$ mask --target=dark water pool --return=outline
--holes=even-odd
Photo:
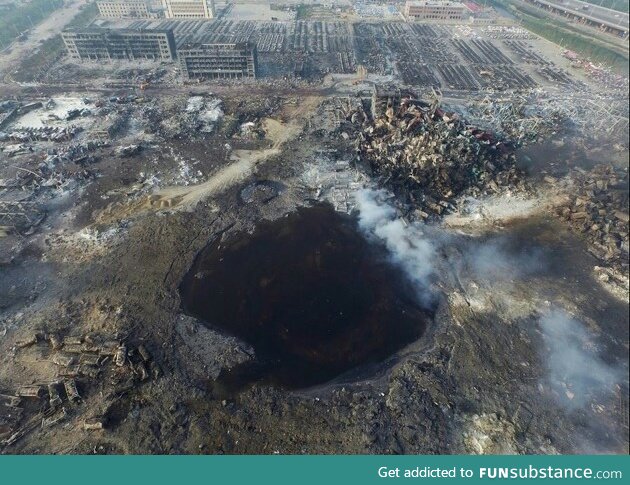
[[[262,381],[286,388],[302,388],[325,382],[345,372],[366,364],[377,363],[421,336],[432,314],[417,302],[416,293],[402,272],[387,261],[386,249],[367,242],[360,232],[354,219],[337,213],[327,205],[300,210],[280,220],[261,224],[253,234],[241,234],[220,245],[212,243],[200,253],[180,287],[184,311],[251,344],[256,350],[257,360],[222,377],[237,387],[253,381]]]

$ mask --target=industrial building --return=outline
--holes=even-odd
[[[83,30],[72,29],[62,32],[63,39],[70,57],[79,60],[135,60],[142,59],[168,61],[175,59],[175,41],[172,31],[167,29],[161,30],[132,30],[126,29],[114,30],[92,27]]]
[[[247,43],[234,43],[230,44],[191,44],[183,46],[177,49],[177,55],[180,63],[182,75],[189,79],[221,79],[256,78],[256,72],[257,55],[255,45]]]
[[[214,18],[215,15],[214,0],[162,0],[164,12],[166,18],[181,19],[209,19]]]
[[[155,5],[148,0],[100,0],[96,2],[100,16],[108,18],[158,18],[161,14],[161,10]]]
[[[470,16],[471,12],[465,4],[456,1],[440,0],[407,0],[404,11],[405,18],[412,21],[415,20],[444,21],[448,22],[457,21],[462,21],[466,19]]]

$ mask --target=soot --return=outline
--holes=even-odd
[[[299,210],[280,220],[261,224],[253,234],[241,234],[222,244],[213,243],[200,253],[180,288],[184,311],[208,324],[240,338],[255,347],[257,361],[232,371],[222,379],[234,381],[229,387],[240,387],[252,381],[265,381],[284,388],[306,387],[325,382],[355,368],[378,363],[421,336],[432,313],[419,304],[414,289],[401,270],[389,262],[385,248],[369,242],[362,236],[354,219],[337,213],[328,205]]]

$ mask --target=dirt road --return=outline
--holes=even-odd
[[[232,152],[230,159],[232,163],[220,169],[204,182],[197,185],[165,187],[142,200],[136,200],[126,205],[105,209],[98,219],[98,223],[105,223],[150,210],[170,209],[189,210],[193,208],[200,202],[217,195],[251,175],[259,163],[281,153],[282,146],[294,138],[301,132],[306,119],[323,99],[317,96],[311,96],[303,99],[299,105],[285,106],[279,118],[285,118],[287,122],[272,118],[265,119],[263,123],[267,139],[273,143],[270,148],[258,150],[236,150]]]
[[[20,60],[29,53],[35,52],[41,42],[53,37],[59,33],[80,11],[81,7],[87,4],[87,0],[75,0],[66,3],[63,7],[55,11],[34,28],[24,42],[14,42],[11,46],[9,52],[3,52],[0,56],[0,80],[11,81],[7,77],[18,65]]]

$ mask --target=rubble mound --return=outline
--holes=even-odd
[[[369,166],[373,173],[381,176],[385,185],[420,209],[420,215],[424,218],[443,214],[454,208],[454,198],[463,195],[477,196],[498,193],[508,189],[512,191],[525,189],[516,165],[512,147],[492,134],[469,125],[455,113],[447,113],[436,105],[413,99],[402,99],[398,105],[390,99],[381,115],[374,113],[371,118],[364,113],[353,113],[347,118],[355,123],[363,122],[356,138],[356,147],[360,162]]]
[[[600,164],[588,171],[577,168],[570,173],[564,181],[564,189],[568,195],[564,203],[557,207],[557,214],[566,221],[573,230],[584,235],[589,243],[589,250],[598,258],[615,267],[622,269],[627,273],[629,248],[629,207],[628,174],[627,169],[618,169],[611,165]],[[547,176],[547,181],[555,185],[556,181]]]

